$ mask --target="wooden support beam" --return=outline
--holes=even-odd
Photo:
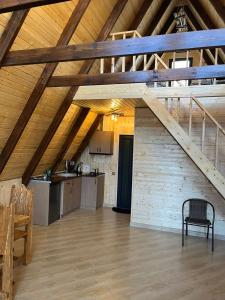
[[[93,135],[97,129],[100,123],[103,119],[103,115],[98,115],[90,128],[87,133],[85,137],[78,148],[76,152],[73,156],[72,159],[73,161],[77,161],[80,157],[83,152],[88,145]]]
[[[16,146],[16,145],[20,138],[38,103],[40,99],[43,94],[48,82],[51,77],[57,66],[57,63],[52,63],[54,64],[46,65],[38,81],[35,86],[33,91],[16,123],[16,124],[3,149],[0,155],[0,173],[2,172],[9,158]],[[60,46],[67,45],[69,42],[80,21],[81,18],[90,2],[90,0],[80,0],[74,10],[58,41],[57,45]]]
[[[19,10],[28,9],[33,7],[46,5],[53,4],[60,2],[71,1],[69,0],[1,0],[0,3],[0,13],[4,13]]]
[[[225,75],[225,65],[211,65],[213,66],[192,67],[188,68],[172,69],[164,69],[145,71],[128,72],[112,73],[107,73],[95,75],[82,74],[70,76],[53,76],[48,83],[49,88],[50,87],[81,86],[88,85],[94,85],[117,84],[131,83],[154,82],[180,80],[206,79],[211,78],[223,78]]]
[[[55,62],[74,61],[102,58],[129,56],[150,53],[158,53],[191,50],[205,48],[225,47],[225,28],[219,29],[190,32],[185,32],[166,35],[160,35],[122,40],[97,42],[93,43],[76,45],[71,45],[63,47],[54,47],[37,49],[13,51],[9,53],[2,66],[5,66],[35,64]]]
[[[222,4],[221,0],[210,0],[210,1],[212,5],[215,9],[218,14],[225,24],[225,4],[224,0]]]
[[[2,63],[2,62],[8,53],[18,33],[22,26],[27,15],[29,11],[28,8],[27,10],[23,10],[19,11],[13,13],[0,39],[0,67]]]
[[[55,172],[59,164],[60,164],[68,150],[77,134],[81,127],[87,115],[90,110],[89,108],[81,108],[79,113],[77,117],[74,121],[67,136],[65,141],[60,150],[55,160],[54,161],[52,168],[52,171]]]
[[[63,119],[70,106],[72,103],[78,89],[78,87],[71,87],[68,92],[66,96],[58,110],[53,120],[45,134],[26,169],[23,175],[23,183],[28,185],[29,180],[47,148],[53,137],[56,131]],[[108,36],[115,24],[126,4],[128,0],[118,0],[113,8],[111,13],[105,23],[97,38],[97,41],[106,40]],[[83,63],[79,73],[82,74],[88,73],[94,63],[94,60],[90,60]]]

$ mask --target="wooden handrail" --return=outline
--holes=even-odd
[[[196,97],[192,96],[191,97],[199,107],[201,110],[205,112],[205,113],[211,120],[220,130],[223,134],[225,137],[225,130],[223,128],[216,120],[204,107],[199,101]]]

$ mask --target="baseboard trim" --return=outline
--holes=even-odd
[[[172,228],[168,227],[152,225],[140,223],[134,222],[130,222],[130,226],[133,227],[148,229],[153,230],[168,232],[181,234],[181,229]],[[205,237],[205,234],[202,232],[200,232],[189,230],[189,235],[194,236],[201,237]],[[225,240],[225,235],[223,235],[215,234],[215,239],[220,240]]]

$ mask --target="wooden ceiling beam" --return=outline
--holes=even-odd
[[[35,152],[23,175],[23,183],[28,185],[29,180],[36,168],[48,146],[57,130],[65,115],[73,101],[73,99],[76,94],[78,87],[71,87],[62,103],[57,112],[38,147]],[[97,38],[97,42],[98,41],[106,40],[109,34],[113,28],[116,22],[128,1],[129,0],[118,0],[100,32]],[[84,74],[89,72],[94,63],[94,60],[91,60],[84,62],[80,70],[79,74]]]
[[[56,68],[58,64],[53,62],[52,64],[46,65],[38,81],[35,86],[33,91],[28,100],[22,112],[17,121],[15,126],[6,143],[0,155],[0,173],[2,172],[12,153],[23,132],[35,109],[39,101],[43,94],[48,82]],[[90,0],[80,0],[74,10],[58,41],[57,45],[60,46],[66,45],[68,44],[82,17],[86,9],[90,2]]]
[[[88,131],[86,135],[80,145],[75,153],[72,158],[73,161],[77,161],[80,157],[85,149],[88,145],[93,135],[97,129],[99,125],[102,121],[103,119],[103,115],[98,115]]]
[[[225,46],[225,29],[206,30],[191,32],[173,33],[175,34],[149,36],[136,39],[136,38],[121,40],[97,42],[93,43],[76,45],[71,45],[63,47],[56,47],[28,50],[11,51],[4,61],[2,66],[24,65],[31,64],[50,63],[54,62],[77,61],[91,59],[96,59],[112,57],[118,57],[136,55],[151,53],[158,53],[178,51],[199,49],[204,48],[212,48]]]
[[[53,4],[60,2],[72,1],[70,0],[1,0],[0,3],[0,13],[4,13],[18,10],[29,9],[33,7],[46,5]]]
[[[221,78],[225,77],[225,65],[211,65],[213,66],[192,67],[188,68],[170,69],[154,70],[144,71],[112,73],[107,73],[95,75],[95,74],[87,75],[89,74],[82,74],[70,76],[55,76],[49,81],[48,86],[51,87],[81,86],[92,85],[117,84],[133,83],[152,82],[180,80],[204,79],[213,78]]]
[[[222,4],[221,0],[210,0],[211,5],[213,6],[217,13],[223,21],[225,24],[225,4],[224,0]]]
[[[13,12],[7,25],[0,39],[0,65],[1,67],[2,62],[8,53],[13,43],[16,38],[18,33],[20,30],[29,11],[27,8],[26,10],[16,11],[18,12]]]
[[[52,172],[55,172],[59,164],[60,164],[68,150],[72,143],[78,132],[82,126],[90,110],[89,108],[81,108],[78,115],[74,120],[72,124],[68,134],[60,150],[57,155],[52,166]]]

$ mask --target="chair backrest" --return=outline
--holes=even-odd
[[[195,219],[207,220],[207,210],[209,205],[212,209],[212,223],[214,223],[215,217],[215,210],[213,205],[209,202],[207,200],[195,198],[194,198],[186,200],[183,204],[182,213],[184,217],[184,207],[186,203],[189,203],[189,217]]]
[[[14,236],[14,215],[15,211],[13,202],[8,206],[1,204],[0,205],[0,255],[5,255],[9,252],[12,251]]]
[[[15,186],[15,184],[12,188],[11,195],[11,202],[14,203],[15,203],[15,214],[20,215],[32,216],[33,203],[33,199],[32,192],[23,185],[19,186]]]

